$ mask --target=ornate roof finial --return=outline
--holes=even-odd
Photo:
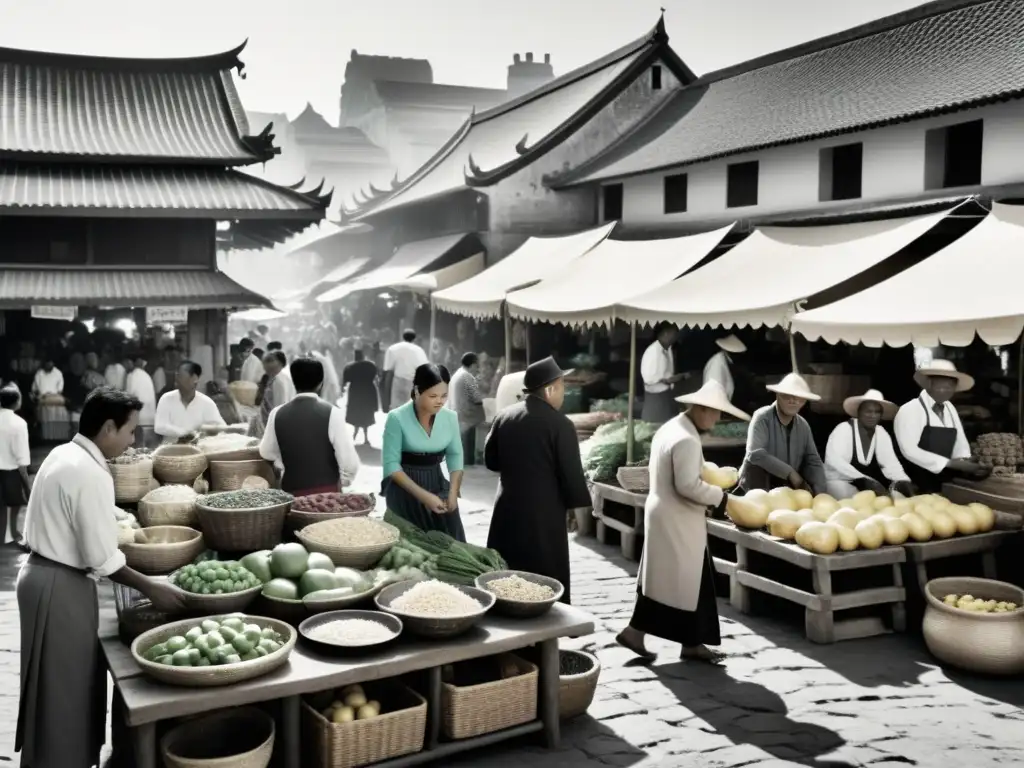
[[[467,157],[467,162],[469,170],[469,176],[474,177],[482,175],[482,170],[476,163],[471,153]]]
[[[516,144],[515,147],[516,152],[520,155],[524,155],[528,153],[529,149],[527,146],[529,135],[527,132]]]

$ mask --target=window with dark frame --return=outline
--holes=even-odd
[[[659,65],[655,65],[651,67],[651,85],[653,91],[662,90],[662,67]]]
[[[683,213],[687,211],[688,193],[688,175],[684,173],[666,176],[663,181],[664,191],[664,214]]]
[[[727,207],[731,208],[755,206],[758,202],[758,185],[759,161],[749,161],[729,165],[727,171]]]
[[[982,177],[983,133],[983,120],[975,120],[926,131],[925,144],[925,189],[933,189],[981,185]]]
[[[616,184],[607,184],[602,187],[602,199],[603,221],[605,222],[621,220],[623,211],[624,188],[622,183]]]
[[[820,176],[819,199],[823,201],[835,201],[859,199],[862,195],[863,159],[863,143],[855,143],[822,149],[820,155]]]

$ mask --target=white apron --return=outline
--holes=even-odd
[[[640,572],[640,586],[644,596],[677,610],[694,611],[697,606],[707,543],[706,508],[721,503],[723,491],[700,480],[703,456],[699,433],[686,415],[682,414],[665,423],[657,432],[652,442],[650,460],[650,490],[645,507],[645,540]]]

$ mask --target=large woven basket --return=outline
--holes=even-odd
[[[169,525],[161,525],[142,529],[136,532],[136,542],[120,545],[128,566],[147,575],[158,575],[167,574],[191,562],[206,549],[202,533],[189,527]],[[149,543],[139,543],[139,536],[145,537]]]
[[[153,480],[153,462],[149,460],[143,460],[132,464],[126,464],[108,463],[115,490],[115,503],[133,504],[138,502],[150,491]]]
[[[240,552],[249,552],[272,548],[281,542],[285,520],[291,501],[286,501],[272,506],[259,508],[228,509],[212,508],[197,500],[196,511],[208,546],[215,551]]]
[[[380,681],[362,684],[368,699],[380,701],[384,708],[382,714],[369,720],[357,720],[346,723],[331,723],[309,701],[303,700],[303,742],[309,751],[303,764],[327,768],[355,768],[422,751],[426,732],[427,704],[424,698],[412,690],[391,681]],[[329,698],[321,698],[316,704],[330,703]]]
[[[523,571],[511,570],[503,570],[483,574],[477,577],[475,581],[476,588],[489,592],[488,584],[495,580],[515,576],[527,581],[550,587],[554,593],[552,597],[539,601],[528,601],[514,600],[501,597],[495,594],[494,613],[516,618],[532,618],[542,615],[550,610],[553,605],[559,601],[564,593],[564,585],[556,579],[541,575]]]
[[[191,500],[185,501],[153,501],[144,497],[138,501],[138,516],[141,524],[146,527],[157,526],[180,526],[193,527],[198,524],[195,497]]]
[[[264,477],[271,485],[275,479],[267,463],[261,458],[236,461],[228,461],[214,460],[210,462],[211,491],[215,492],[236,490],[241,489],[246,478],[254,475]]]
[[[460,687],[446,682],[442,684],[442,696],[441,703],[443,732],[450,739],[463,739],[503,730],[535,720],[537,716],[539,671],[537,666],[512,654],[505,654],[501,658],[515,666],[518,671],[516,676],[472,686]]]
[[[330,512],[313,512],[295,508],[301,505],[302,497],[297,497],[288,515],[288,522],[294,531],[324,520],[348,517],[366,517],[376,509],[376,497],[372,494],[367,494],[368,500],[365,508],[357,509],[342,509]],[[335,496],[342,497],[350,494],[338,492]]]
[[[167,733],[160,742],[161,751],[166,768],[267,768],[272,758],[276,732],[274,719],[264,711],[255,707],[243,707],[217,711],[183,723]],[[181,752],[190,755],[210,754],[216,757],[182,757]],[[234,754],[224,755],[235,750],[242,750]]]
[[[930,580],[925,587],[926,606],[922,629],[926,645],[934,656],[947,664],[974,672],[996,675],[1011,675],[1024,672],[1024,590],[1005,582],[973,577],[952,577]],[[962,610],[945,604],[942,599],[949,594],[963,595],[969,594],[975,597],[1016,603],[1018,610],[1002,613],[987,613]]]
[[[402,620],[404,628],[413,634],[427,638],[440,639],[453,637],[467,632],[480,622],[494,604],[496,598],[493,594],[474,587],[460,586],[455,587],[480,603],[479,611],[467,615],[451,617],[427,617],[392,608],[391,603],[419,582],[413,581],[403,581],[385,587],[374,599],[378,609],[397,616]]]
[[[189,445],[162,445],[153,452],[153,475],[163,483],[190,484],[206,470],[207,464],[207,457],[196,447]]]
[[[160,664],[144,659],[142,653],[155,645],[177,635],[182,635],[197,624],[196,618],[173,622],[142,634],[132,642],[131,652],[136,662],[145,673],[162,682],[187,687],[212,687],[232,684],[256,678],[270,673],[286,663],[295,645],[297,637],[296,629],[285,623],[267,617],[245,616],[244,621],[265,628],[269,627],[287,639],[281,648],[276,651],[258,659],[230,664],[201,667],[178,667]]]
[[[594,698],[601,670],[601,665],[598,659],[590,653],[576,650],[560,650],[560,671],[559,710],[561,719],[569,719],[584,714],[588,709]],[[567,668],[572,668],[573,672],[567,672]],[[577,667],[584,671],[576,671]]]
[[[635,493],[648,493],[650,489],[650,482],[649,467],[645,465],[643,466],[629,466],[619,467],[616,474],[617,480],[620,486],[626,490]]]
[[[305,533],[305,529],[296,531],[295,536],[310,552],[317,552],[327,555],[337,567],[347,567],[359,569],[369,568],[379,562],[382,558],[400,538],[400,533],[398,529],[390,524],[379,521],[373,521],[389,532],[391,540],[384,544],[378,544],[358,546],[350,546],[328,545],[311,540]]]
[[[240,405],[249,406],[255,406],[259,386],[251,382],[237,381],[229,383],[228,388],[231,395]]]

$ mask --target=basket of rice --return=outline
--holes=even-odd
[[[167,574],[193,561],[205,548],[203,536],[200,532],[189,527],[174,525],[157,525],[157,526],[134,530],[134,541],[120,545],[128,566],[146,575],[160,575]]]
[[[563,595],[564,587],[558,580],[541,575],[523,571],[503,570],[482,574],[475,579],[475,586],[494,595],[496,599],[494,609],[496,613],[515,618],[532,618],[546,613]]]
[[[208,461],[232,461],[255,460],[260,459],[259,450],[259,439],[243,434],[239,434],[232,432],[226,432],[216,435],[198,438],[195,446],[206,455]]]
[[[296,497],[288,516],[288,522],[296,530],[321,521],[345,517],[366,517],[376,508],[376,499],[373,493],[367,494],[336,492],[330,492]]]
[[[240,405],[247,406],[255,406],[258,389],[258,385],[252,382],[244,381],[237,381],[229,383],[228,388],[231,395]]]
[[[199,521],[209,547],[217,551],[238,552],[249,552],[272,548],[281,542],[285,519],[293,499],[291,495],[275,489],[240,489],[232,491],[207,494],[196,498],[196,509]]]
[[[342,517],[314,523],[296,532],[296,538],[311,552],[319,552],[330,557],[336,567],[347,567],[359,569],[371,567],[379,561],[400,538],[400,532],[393,525],[364,517]]]
[[[207,457],[197,448],[190,445],[162,445],[153,452],[153,475],[163,483],[173,483],[190,484],[207,469]]]
[[[398,616],[411,633],[427,638],[448,638],[465,633],[475,626],[495,603],[495,597],[492,593],[472,587],[451,585],[437,580],[424,581],[404,581],[388,586],[376,596],[375,603],[380,610]]]
[[[164,525],[194,527],[199,522],[194,505],[199,495],[191,485],[170,484],[162,486],[148,492],[138,503],[138,516],[142,525],[146,527]]]

